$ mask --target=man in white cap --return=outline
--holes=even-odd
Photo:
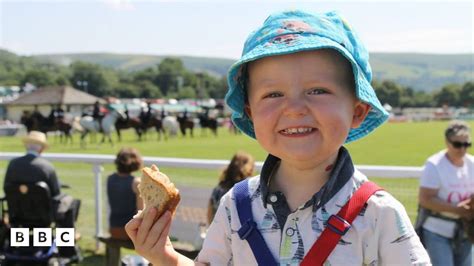
[[[60,201],[59,207],[56,211],[56,219],[57,227],[69,228],[73,228],[78,216],[81,200],[74,199],[69,195],[62,194],[60,197],[60,184],[54,166],[47,160],[41,157],[41,153],[48,147],[46,136],[44,133],[37,131],[32,131],[27,136],[22,139],[27,152],[24,156],[11,160],[7,168],[4,181],[4,189],[9,185],[24,183],[30,184],[42,181],[48,185],[52,197],[57,197]],[[59,248],[59,254],[69,257],[73,256],[80,257],[79,251],[74,247]]]

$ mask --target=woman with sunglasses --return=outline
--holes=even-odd
[[[471,265],[471,243],[466,236],[462,226],[461,219],[471,220],[474,216],[474,211],[469,208],[469,200],[474,191],[474,157],[466,152],[471,146],[471,135],[469,125],[462,121],[452,121],[445,131],[445,141],[447,149],[441,151],[431,156],[427,161],[424,167],[420,182],[419,203],[425,214],[421,227],[423,243],[428,252],[434,266],[441,265],[446,266]]]

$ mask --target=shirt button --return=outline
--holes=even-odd
[[[276,195],[275,196],[274,194],[270,196],[270,201],[273,203],[277,202],[278,199]]]
[[[295,229],[294,229],[290,227],[288,229],[287,227],[286,234],[287,236],[292,237],[294,234],[295,233]]]

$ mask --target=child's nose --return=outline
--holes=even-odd
[[[285,115],[290,116],[303,116],[307,114],[309,109],[308,108],[305,101],[302,99],[298,97],[293,97],[295,98],[289,98],[287,101],[285,111]]]

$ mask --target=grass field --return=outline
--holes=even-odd
[[[49,139],[51,146],[48,152],[57,153],[72,153],[115,154],[123,146],[138,148],[144,156],[210,159],[229,159],[237,150],[244,150],[252,154],[259,161],[263,161],[267,154],[258,146],[257,142],[243,135],[230,135],[226,130],[221,129],[217,138],[209,136],[202,137],[197,129],[195,138],[184,139],[180,137],[158,142],[155,134],[149,135],[147,141],[137,142],[133,131],[125,132],[122,142],[112,147],[108,144],[101,145],[91,144],[85,149],[80,149],[77,134],[73,144],[62,145],[52,135]],[[443,132],[448,122],[424,122],[422,123],[388,123],[366,138],[346,146],[350,150],[354,164],[421,166],[428,156],[444,148]],[[80,265],[102,265],[103,250],[95,252],[95,242],[93,237],[95,232],[94,217],[94,184],[92,166],[88,164],[78,163],[55,163],[61,181],[72,186],[66,192],[82,200],[82,205],[78,223],[78,229],[83,236],[80,242],[81,247],[85,252],[85,259]],[[418,179],[386,179],[370,177],[390,192],[405,205],[412,221],[416,214]],[[183,184],[204,187],[213,187],[217,181],[220,170],[206,170],[167,168],[163,168],[173,179],[178,186]],[[23,152],[23,147],[19,137],[0,137],[0,152]],[[104,165],[103,182],[108,175],[114,171],[113,165]],[[7,163],[0,160],[0,181],[3,181],[4,173]],[[104,210],[106,202],[103,202]],[[105,222],[103,228],[107,228]],[[106,217],[104,213],[104,222]]]

